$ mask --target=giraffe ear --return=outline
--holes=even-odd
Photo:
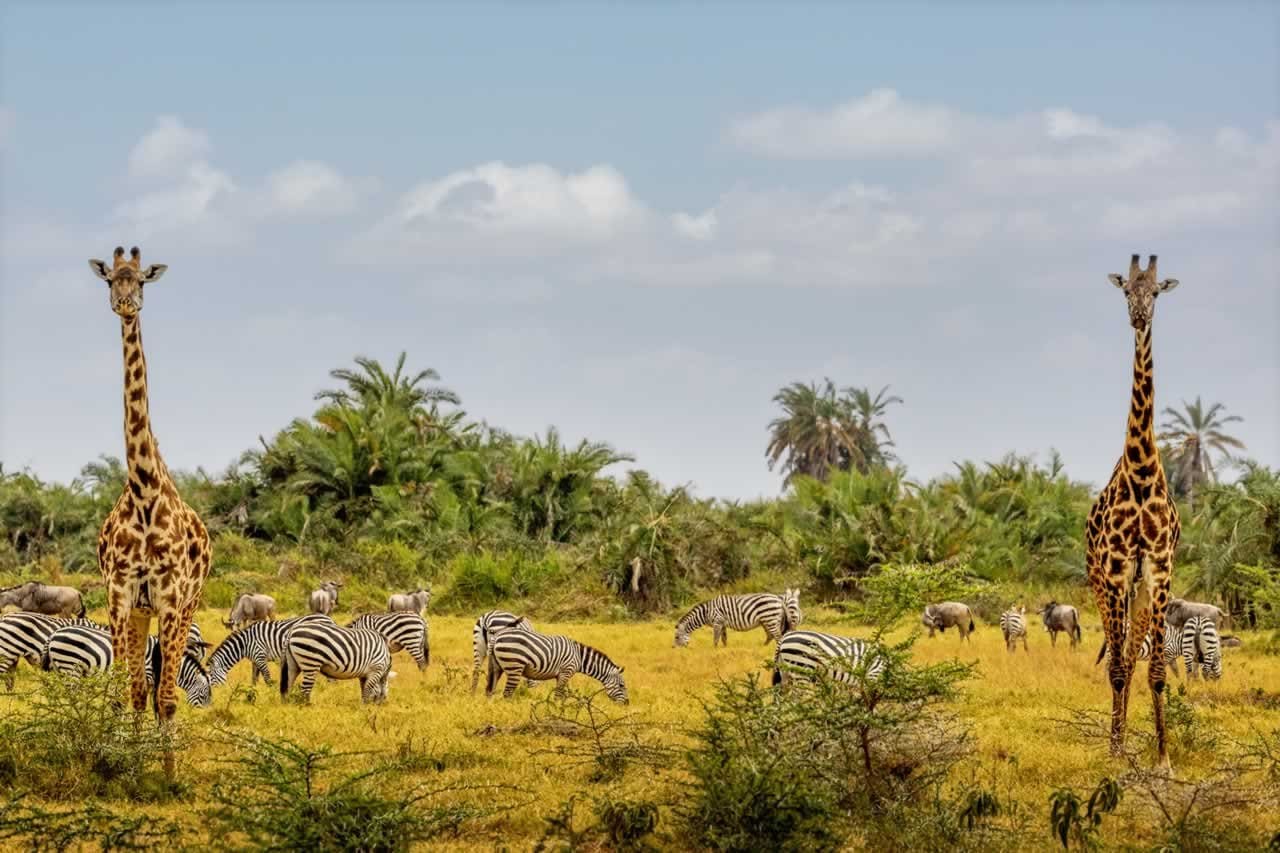
[[[163,264],[152,264],[142,273],[141,280],[143,284],[153,282],[161,278],[167,269],[167,265]]]
[[[1107,279],[1118,288],[1123,289],[1125,285],[1123,277],[1118,274],[1109,274]]]
[[[1178,286],[1180,280],[1174,279],[1167,279],[1160,282],[1157,286],[1157,292],[1165,292],[1170,291]]]
[[[97,259],[90,259],[88,262],[91,269],[97,276],[105,281],[110,279],[108,269],[104,261]]]

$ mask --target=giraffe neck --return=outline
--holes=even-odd
[[[129,479],[128,487],[139,501],[148,502],[159,493],[162,480],[167,476],[150,426],[146,364],[141,337],[139,316],[135,315],[121,320],[124,363],[124,430]]]
[[[1154,378],[1151,324],[1136,332],[1132,388],[1125,447],[1125,458],[1129,468],[1139,473],[1139,479],[1148,480],[1161,470],[1154,429]]]

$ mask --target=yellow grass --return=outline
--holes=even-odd
[[[527,721],[534,698],[551,688],[546,682],[532,695],[522,689],[512,701],[485,698],[483,673],[476,696],[470,696],[471,618],[431,616],[431,667],[420,674],[406,653],[396,654],[389,703],[379,708],[360,705],[357,682],[319,681],[310,707],[282,705],[277,692],[260,684],[254,704],[230,696],[235,685],[249,685],[250,665],[242,661],[232,673],[228,686],[215,690],[213,711],[196,711],[182,704],[178,715],[197,735],[210,733],[215,720],[308,745],[328,744],[339,750],[393,750],[406,741],[448,757],[444,771],[420,772],[405,782],[473,780],[516,784],[535,798],[534,804],[469,827],[459,839],[441,843],[449,849],[529,849],[544,829],[544,819],[576,790],[603,791],[585,780],[586,770],[564,770],[558,757],[533,752],[557,744],[539,735],[500,733]],[[1059,785],[1088,790],[1103,776],[1120,774],[1124,768],[1106,756],[1103,744],[1089,743],[1053,722],[1073,708],[1110,710],[1110,693],[1100,668],[1093,665],[1101,636],[1095,625],[1086,625],[1082,647],[1073,652],[1061,636],[1056,649],[1037,625],[1030,634],[1030,653],[1007,654],[998,627],[981,626],[971,642],[963,645],[954,632],[917,642],[915,655],[923,662],[955,657],[979,662],[979,676],[968,683],[955,708],[971,725],[979,747],[974,761],[988,777],[993,773],[1034,815],[1034,835],[1026,839],[1026,849],[1053,849],[1048,833],[1048,796]],[[540,631],[569,634],[604,651],[624,667],[634,713],[663,727],[673,743],[684,743],[680,730],[701,720],[700,698],[709,698],[714,680],[762,670],[774,647],[763,645],[764,632],[730,633],[728,648],[712,649],[710,629],[698,631],[687,649],[672,648],[673,623],[665,621],[627,624],[535,623]],[[1253,728],[1270,731],[1280,726],[1280,712],[1265,709],[1248,697],[1252,688],[1280,691],[1280,659],[1254,653],[1247,634],[1244,648],[1226,650],[1224,679],[1218,683],[1193,682],[1188,689],[1202,723],[1224,735],[1246,737]],[[200,742],[180,759],[180,775],[195,786],[195,802],[153,807],[153,811],[190,824],[199,840],[205,831],[197,813],[218,768],[216,748]],[[610,790],[658,798],[671,793],[670,782],[645,771],[632,771]],[[1103,839],[1110,844],[1139,843],[1155,836],[1140,820],[1114,819],[1104,824]],[[1150,702],[1143,665],[1131,700],[1130,727],[1139,732],[1151,730]],[[1191,777],[1204,769],[1205,755],[1189,755],[1174,743],[1174,772]],[[220,612],[204,611],[197,617],[207,639],[215,642],[225,636]],[[802,627],[865,636],[856,626],[834,624],[815,611]],[[1280,830],[1280,814],[1271,811],[1248,818],[1258,829]],[[581,675],[571,683],[582,690],[596,685]],[[6,699],[0,706],[8,710],[21,699]],[[24,664],[19,679],[32,678]],[[479,734],[493,726],[499,734]]]

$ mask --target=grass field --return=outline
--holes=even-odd
[[[529,721],[534,698],[550,690],[550,682],[507,701],[485,698],[483,674],[475,697],[468,692],[471,669],[471,619],[435,615],[430,619],[431,665],[421,674],[406,653],[396,654],[389,702],[382,707],[361,706],[356,682],[318,682],[311,707],[282,704],[276,691],[260,684],[252,703],[242,689],[249,684],[249,663],[239,664],[226,687],[215,690],[213,710],[197,711],[182,704],[178,715],[198,738],[180,757],[179,775],[194,786],[193,801],[148,807],[191,826],[195,841],[205,833],[199,813],[209,785],[221,770],[222,749],[199,739],[219,726],[232,726],[310,746],[326,744],[337,750],[366,750],[435,756],[403,782],[495,782],[516,784],[527,804],[467,826],[458,839],[440,842],[449,849],[530,849],[544,830],[544,819],[577,790],[601,791],[581,768],[565,768],[563,756],[537,752],[569,742],[538,731],[512,732]],[[1074,652],[1061,637],[1055,649],[1037,625],[1030,636],[1030,653],[1007,654],[997,626],[980,626],[971,643],[963,644],[954,633],[919,640],[914,651],[921,662],[957,657],[978,663],[978,676],[967,683],[955,709],[972,727],[977,746],[971,769],[1031,813],[1026,849],[1055,849],[1048,833],[1049,794],[1067,785],[1086,795],[1103,775],[1119,775],[1126,768],[1106,756],[1105,747],[1055,723],[1072,709],[1109,710],[1110,695],[1100,668],[1093,665],[1100,638],[1096,625],[1086,625],[1083,645]],[[696,633],[688,649],[672,648],[673,623],[665,621],[606,625],[537,623],[540,631],[569,634],[604,651],[624,667],[632,703],[626,711],[658,727],[655,733],[679,746],[687,742],[682,730],[699,722],[714,680],[760,670],[773,653],[762,632],[730,633],[728,648],[712,649],[709,628]],[[1239,738],[1280,727],[1280,658],[1258,654],[1246,634],[1244,648],[1226,650],[1224,679],[1217,683],[1192,682],[1188,689],[1197,732]],[[1101,839],[1109,846],[1141,846],[1156,839],[1151,816],[1135,802],[1103,824]],[[679,773],[654,773],[639,768],[611,785],[611,791],[662,799],[678,791]],[[1205,772],[1213,756],[1200,745],[1187,748],[1176,725],[1171,759],[1180,779]],[[1131,699],[1131,732],[1151,732],[1150,701],[1143,676]],[[806,614],[805,627],[853,635],[865,633],[820,611]],[[223,612],[203,611],[197,617],[207,639],[217,642],[227,633],[220,623]],[[1244,819],[1258,830],[1280,831],[1280,812],[1258,809]],[[19,695],[33,677],[25,665],[20,668]],[[579,675],[571,684],[582,691],[596,684]],[[8,714],[24,699],[10,697],[0,704]]]

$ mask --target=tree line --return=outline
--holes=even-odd
[[[524,438],[469,417],[434,370],[408,371],[403,352],[390,368],[368,357],[329,373],[336,386],[318,393],[313,414],[296,419],[220,473],[176,472],[177,485],[216,536],[214,575],[240,587],[254,585],[254,574],[286,574],[289,566],[331,569],[387,586],[426,579],[442,584],[441,604],[489,602],[576,588],[582,609],[619,606],[629,613],[660,611],[685,603],[700,591],[739,587],[772,576],[804,577],[810,594],[833,601],[860,596],[864,580],[889,564],[959,562],[975,580],[1042,588],[1083,582],[1082,533],[1092,488],[1069,478],[1056,451],[1045,461],[1011,454],[998,460],[957,462],[950,473],[925,482],[913,481],[896,456],[887,420],[891,407],[905,402],[888,389],[839,388],[831,381],[791,384],[774,395],[781,414],[767,426],[766,463],[784,474],[784,491],[775,499],[737,501],[698,498],[685,486],[666,486],[641,469],[612,473],[634,458],[602,441],[565,442],[555,429]],[[1167,411],[1160,436],[1170,483],[1183,506],[1184,532],[1176,577],[1189,593],[1221,601],[1238,613],[1269,620],[1280,589],[1280,475],[1264,466],[1226,454],[1245,449],[1226,429],[1240,418],[1199,400]],[[96,572],[96,531],[124,485],[126,470],[119,458],[106,456],[88,464],[71,484],[45,483],[33,471],[0,472],[0,573],[15,578]],[[1224,467],[1242,472],[1232,483],[1219,481]]]

